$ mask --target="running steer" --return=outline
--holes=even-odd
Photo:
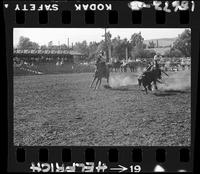
[[[141,76],[139,76],[138,80],[139,88],[142,84],[145,90],[146,94],[148,94],[147,89],[151,91],[152,89],[152,82],[153,84],[156,90],[157,88],[158,90],[156,82],[163,83],[158,80],[162,78],[161,76],[161,72],[162,72],[168,76],[165,72],[159,69],[156,70],[152,69],[154,70],[144,72]]]
[[[95,81],[97,79],[95,87],[95,89],[98,89],[101,84],[101,82],[102,78],[106,78],[107,80],[107,84],[109,87],[109,76],[110,74],[108,66],[104,63],[106,62],[101,62],[97,65],[97,69],[94,75],[94,78],[90,86],[91,89],[93,85],[93,84]]]

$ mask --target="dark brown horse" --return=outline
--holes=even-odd
[[[94,78],[90,86],[91,89],[93,85],[93,83],[96,81],[94,80],[98,80],[96,82],[95,88],[93,89],[98,89],[101,84],[102,78],[106,78],[107,80],[107,85],[109,85],[109,76],[110,74],[108,66],[105,62],[100,62],[97,66],[97,70],[95,71]]]

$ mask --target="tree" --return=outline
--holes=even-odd
[[[92,61],[95,60],[96,57],[98,53],[97,51],[98,49],[99,43],[95,42],[90,42],[88,48],[89,52],[88,61]]]
[[[155,50],[142,50],[139,55],[140,58],[151,58],[155,56],[156,54]]]
[[[143,43],[144,39],[141,35],[141,32],[137,33],[134,33],[131,37],[131,43],[132,47],[136,47],[136,46],[144,44]]]
[[[181,33],[175,41],[173,45],[172,49],[176,50],[176,49],[180,51],[184,56],[189,57],[191,56],[191,30],[189,29],[185,29],[185,30],[182,34]]]
[[[47,49],[47,46],[46,45],[42,45],[41,44],[40,49],[45,50]]]
[[[66,44],[62,44],[58,47],[60,47],[60,49],[64,50],[68,50],[69,49],[67,45]]]
[[[105,36],[104,34],[103,36],[105,37],[105,39],[104,39],[101,41],[100,42],[98,45],[96,53],[97,52],[98,53],[102,51],[104,52],[106,57],[108,58],[109,54],[109,49],[111,49],[112,45],[111,41],[112,43],[111,38],[112,36],[110,32],[106,32],[106,33],[106,37]]]
[[[144,48],[143,43],[144,39],[141,35],[141,32],[137,33],[134,33],[131,37],[131,48],[132,46],[131,54],[132,56],[135,60],[138,56],[139,58],[141,53],[144,49],[142,48]]]
[[[117,59],[120,60],[125,59],[126,57],[126,49],[128,49],[128,57],[130,54],[131,47],[129,42],[126,38],[124,39],[120,39],[120,37],[118,36],[116,37],[111,40],[111,44],[112,46],[111,48],[112,52],[112,56]]]
[[[151,42],[150,40],[149,45],[148,47],[151,48],[155,48],[155,44],[152,40]]]
[[[169,57],[182,57],[183,55],[181,51],[177,49],[172,48],[172,49],[166,51],[164,55],[164,56]]]
[[[39,49],[39,45],[37,43],[33,42],[31,42],[29,38],[22,36],[19,38],[19,41],[17,47],[19,49]]]
[[[89,56],[89,51],[88,46],[86,41],[82,41],[84,42],[76,42],[74,46],[74,50],[84,55],[80,61],[86,61],[86,58],[90,57]]]
[[[50,50],[53,46],[53,41],[49,41],[51,42],[48,42],[48,47]]]

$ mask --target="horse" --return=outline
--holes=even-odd
[[[136,67],[136,66],[135,62],[128,62],[127,67],[129,67],[130,71],[133,72],[135,71]]]
[[[109,87],[109,78],[110,74],[108,66],[105,62],[100,62],[97,66],[97,70],[95,71],[94,78],[90,86],[90,88],[92,88],[93,84],[97,78],[96,84],[94,89],[98,89],[99,88],[101,84],[102,78],[106,78],[107,80],[107,84]]]
[[[127,72],[128,64],[128,63],[123,62],[120,67],[121,72]]]
[[[162,83],[160,80],[162,78],[161,75],[162,72],[168,76],[168,74],[166,74],[163,70],[159,69],[152,69],[154,70],[147,71],[143,73],[143,74],[139,76],[138,80],[139,88],[142,84],[145,90],[146,94],[148,94],[147,89],[151,91],[152,89],[152,83],[153,83],[156,90],[158,89],[157,84],[157,82]]]
[[[113,62],[110,67],[112,70],[113,68],[115,72],[119,71],[121,66],[123,63],[119,61],[115,62]]]

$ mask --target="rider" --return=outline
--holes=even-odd
[[[147,72],[148,73],[150,71],[156,70],[160,70],[159,63],[158,65],[159,56],[157,53],[154,57],[153,62],[149,63],[149,64],[146,69],[143,73],[142,76],[145,76]],[[160,76],[161,74],[159,74],[159,78]],[[158,72],[160,73],[160,71]]]
[[[95,74],[97,72],[98,66],[101,62],[102,60],[101,59],[101,55],[99,54],[95,64],[96,68],[95,69]]]
[[[157,54],[154,56],[153,69],[154,70],[155,70],[158,74],[159,79],[163,78],[161,76],[161,71],[160,66],[158,62],[160,58],[161,57]]]
[[[99,54],[95,64],[96,65],[95,74],[97,72],[99,65],[102,65],[106,63],[104,62],[103,58],[104,60],[103,56],[103,52],[99,52],[101,53]]]
[[[147,67],[146,71],[149,71],[155,69],[153,70],[159,69],[159,63],[158,65],[159,56],[157,53],[154,57],[153,62]]]

